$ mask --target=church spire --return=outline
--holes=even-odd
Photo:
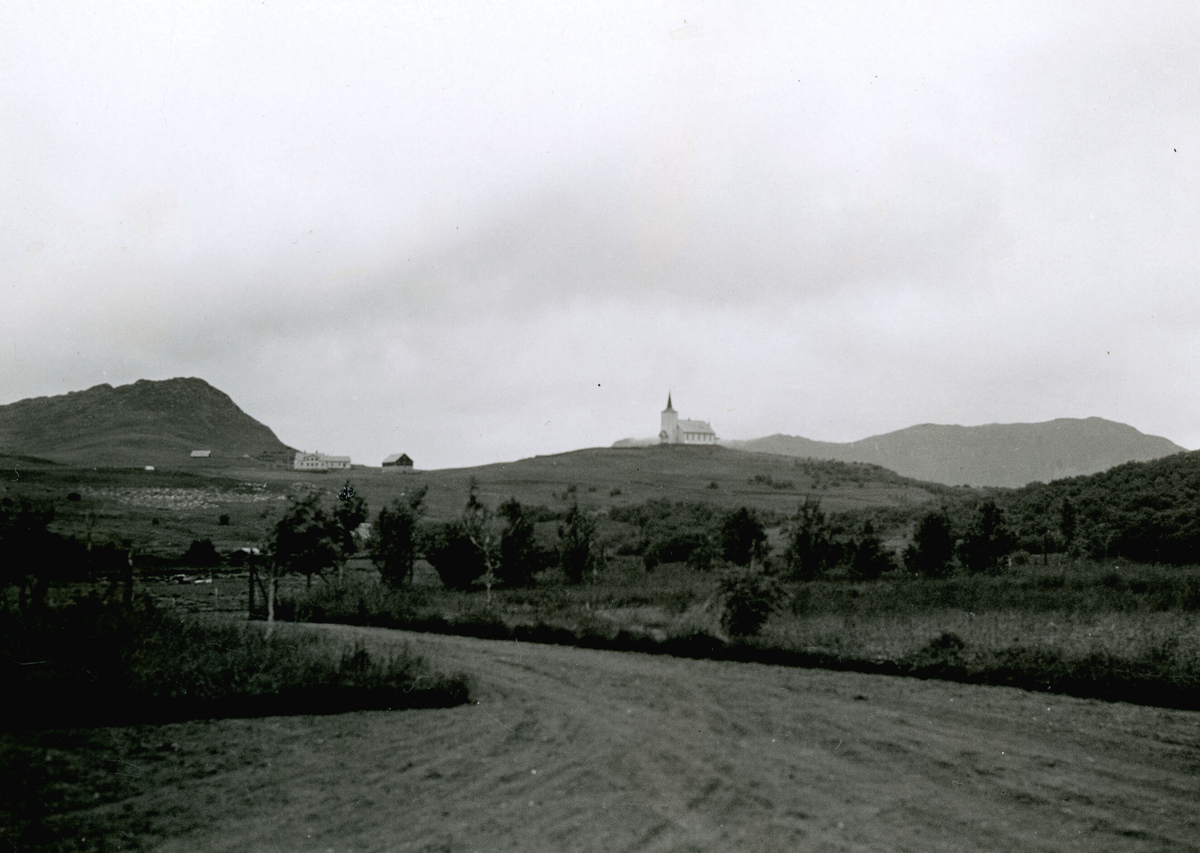
[[[668,397],[668,401],[666,411],[670,411],[673,410],[671,397],[671,393],[669,391]]]

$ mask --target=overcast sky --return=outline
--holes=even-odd
[[[682,417],[709,420],[722,439],[782,433],[842,442],[926,422],[974,425],[1101,415],[1195,448],[1200,440],[1200,5],[1184,3],[595,3],[591,4],[201,2],[5,3],[0,26],[0,403],[145,378],[203,377],[292,445],[376,464],[389,452],[406,452],[423,468],[471,465],[653,436],[669,389]]]

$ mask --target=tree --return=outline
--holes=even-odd
[[[476,479],[471,477],[468,499],[462,515],[461,527],[465,535],[475,547],[485,571],[471,582],[485,586],[487,593],[487,601],[490,606],[492,587],[501,581],[496,571],[502,530],[502,523],[497,518],[494,512],[479,500],[476,494]]]
[[[44,604],[49,581],[46,569],[55,569],[59,567],[45,565],[46,561],[39,558],[39,552],[45,549],[53,537],[46,529],[55,515],[53,506],[38,506],[26,500],[17,501],[7,497],[0,500],[0,563],[4,588],[15,585],[18,589],[18,600],[20,609],[38,608]]]
[[[767,538],[763,527],[754,513],[744,506],[729,515],[723,523],[720,534],[721,553],[725,560],[740,566],[746,566],[755,560],[762,561],[766,556],[768,551]]]
[[[487,568],[478,549],[459,521],[453,521],[422,530],[419,540],[421,550],[425,558],[433,567],[446,588],[463,591],[470,589],[474,581],[486,573]]]
[[[912,541],[904,551],[903,562],[906,570],[920,576],[938,578],[948,575],[952,569],[952,561],[955,543],[951,531],[951,524],[947,511],[943,508],[925,514],[918,522]]]
[[[274,622],[274,608],[279,578],[288,573],[304,574],[310,586],[313,573],[322,576],[325,570],[342,564],[346,555],[343,549],[343,527],[340,521],[322,507],[320,493],[313,493],[304,498],[294,499],[274,528],[269,548],[270,560],[268,564],[269,584],[267,592],[268,622]]]
[[[851,577],[857,580],[875,580],[882,574],[894,568],[893,555],[885,549],[871,522],[867,521],[863,527],[861,535],[854,544],[850,567]]]
[[[212,567],[220,565],[221,557],[210,539],[192,540],[188,549],[180,559],[182,565],[190,567]]]
[[[542,567],[543,557],[536,541],[534,525],[526,510],[514,497],[498,506],[497,516],[502,524],[496,572],[501,582],[511,587],[527,586],[532,580],[533,574]]]
[[[595,571],[597,560],[595,544],[596,522],[579,508],[577,502],[573,501],[562,523],[558,526],[559,548],[559,562],[570,583],[580,583],[587,572]]]
[[[355,532],[369,518],[369,511],[366,501],[358,495],[348,479],[338,494],[338,504],[332,513],[339,527],[339,544],[346,559],[357,551],[357,543],[355,539]]]
[[[830,528],[819,502],[807,498],[799,506],[787,529],[787,545],[784,557],[788,573],[797,580],[810,581],[821,575],[830,566],[833,551]]]
[[[1015,537],[1006,525],[1003,512],[991,498],[981,503],[977,510],[975,517],[959,547],[960,557],[965,567],[972,573],[986,572],[995,570],[1003,557],[1011,553],[1015,546]]]
[[[391,505],[381,508],[376,519],[369,547],[370,555],[383,583],[391,588],[399,588],[407,579],[411,579],[417,551],[419,521],[423,511],[427,487],[422,487],[406,499],[398,498]]]

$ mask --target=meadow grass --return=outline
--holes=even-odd
[[[405,653],[382,660],[374,658],[361,646],[345,646],[318,635],[271,632],[260,624],[232,624],[225,620],[201,619],[159,609],[146,600],[126,608],[89,597],[63,608],[51,608],[35,613],[0,612],[0,639],[7,656],[0,673],[0,691],[10,699],[5,717],[7,727],[92,725],[219,717],[332,712],[362,708],[447,706],[467,701],[467,685],[461,677],[432,674],[421,660]]]
[[[875,582],[855,583],[834,577],[814,582],[785,584],[785,599],[755,638],[731,638],[722,631],[718,572],[697,572],[677,563],[646,572],[631,558],[610,563],[608,571],[581,585],[569,585],[549,572],[532,588],[494,590],[490,603],[483,592],[450,592],[430,585],[387,590],[365,571],[339,585],[321,585],[280,608],[291,618],[657,653],[750,660],[1009,685],[1150,704],[1200,709],[1200,569],[1082,562],[1019,566],[997,575],[955,576],[934,581],[893,574]]]

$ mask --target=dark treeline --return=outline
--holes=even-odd
[[[1099,559],[1117,557],[1144,562],[1187,564],[1200,563],[1200,452],[1187,452],[1145,463],[1127,463],[1098,474],[1030,485],[998,497],[1014,533],[1019,548],[1034,554],[1044,552],[1073,552]]]

